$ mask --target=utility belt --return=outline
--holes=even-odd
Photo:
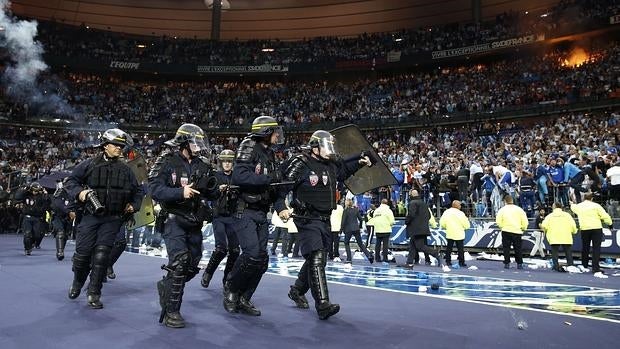
[[[201,228],[203,224],[203,221],[193,214],[186,214],[170,213],[168,212],[165,217],[165,221],[174,220],[181,228],[186,229],[192,229]]]
[[[303,209],[295,211],[295,216],[297,216],[297,219],[304,219],[304,217],[306,217],[313,220],[319,220],[323,222],[330,222],[330,218],[331,212],[330,214],[324,213],[319,212],[321,211],[314,210]]]

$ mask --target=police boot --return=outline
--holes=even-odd
[[[31,255],[31,252],[33,248],[33,242],[32,233],[26,232],[25,231],[23,241],[25,253],[27,256]]]
[[[339,304],[334,304],[330,303],[325,272],[325,264],[326,260],[325,251],[321,250],[314,251],[310,257],[309,276],[309,282],[312,295],[315,301],[315,306],[318,315],[321,320],[325,320],[339,312],[340,308]]]
[[[103,304],[100,302],[100,298],[103,281],[106,275],[109,260],[108,259],[111,248],[107,246],[97,245],[94,250],[93,256],[92,269],[90,277],[90,282],[88,288],[88,305],[94,309],[99,309],[103,308]]]
[[[226,251],[218,248],[216,248],[213,252],[205,269],[201,280],[201,284],[203,288],[208,288],[211,280],[218,266],[223,259],[226,255]]]
[[[250,300],[253,294],[257,288],[263,275],[267,271],[269,262],[269,257],[266,251],[262,251],[257,259],[250,257],[246,272],[253,276],[246,278],[246,284],[239,301],[239,310],[246,314],[254,316],[260,316],[261,312]]]
[[[68,294],[69,299],[75,299],[79,296],[90,271],[90,256],[86,256],[75,253],[72,259],[73,263],[72,269],[74,273],[74,278]]]
[[[295,284],[290,286],[290,290],[288,294],[288,297],[295,302],[296,306],[301,309],[308,309],[309,305],[305,295],[309,288],[308,281],[308,268],[309,262],[307,259],[302,266],[299,272],[297,280],[296,279]]]
[[[109,266],[107,269],[106,274],[107,274],[107,278],[111,279],[115,279],[116,277],[116,275],[114,271],[113,266]]]
[[[56,236],[56,256],[59,261],[62,261],[64,258],[64,249],[66,245],[66,236],[64,232],[63,231],[59,231]]]
[[[180,310],[186,277],[190,259],[188,251],[175,257],[171,265],[162,267],[168,271],[167,276],[157,284],[160,297],[160,304],[162,307],[162,312],[158,321],[168,327],[175,328],[180,328],[185,327],[185,323],[184,319],[180,313]]]
[[[225,310],[230,313],[238,313],[239,297],[239,293],[231,290],[232,285],[232,281],[227,281],[224,287],[224,294],[223,305]]]
[[[309,304],[304,294],[303,293],[302,295],[295,285],[290,285],[290,290],[288,294],[288,297],[295,302],[296,306],[301,309],[307,309],[309,308]]]

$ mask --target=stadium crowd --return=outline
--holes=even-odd
[[[462,47],[528,35],[544,35],[548,38],[594,28],[609,23],[609,18],[618,12],[618,2],[613,0],[575,0],[559,2],[556,6],[541,13],[504,13],[489,21],[477,23],[461,23],[404,30],[398,32],[365,34],[352,38],[321,37],[296,41],[261,40],[241,41],[214,41],[171,37],[141,38],[90,29],[85,23],[80,29],[55,22],[42,22],[40,38],[50,55],[80,59],[136,61],[160,63],[196,63],[216,65],[250,65],[304,63],[319,63],[325,61],[363,60],[386,56],[389,51],[398,51],[405,55]],[[264,48],[274,49],[264,53]]]

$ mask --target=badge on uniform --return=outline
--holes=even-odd
[[[323,172],[322,179],[324,185],[326,186],[328,184],[328,180],[329,178],[326,172]]]
[[[311,185],[312,186],[316,186],[318,182],[318,175],[313,171],[311,171],[309,177],[309,181]]]
[[[177,177],[176,172],[172,172],[171,177],[173,185],[175,182],[176,184],[176,181]]]
[[[259,175],[262,173],[262,168],[260,163],[258,163],[255,168],[255,172],[258,176]]]
[[[67,200],[65,200],[64,203],[65,206],[68,206],[69,205],[69,201]]]
[[[180,179],[181,186],[185,187],[188,183],[188,177],[184,176],[183,175]]]

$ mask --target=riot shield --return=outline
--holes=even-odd
[[[370,167],[364,167],[347,179],[344,183],[353,194],[357,195],[379,187],[398,184],[390,170],[376,152],[356,125],[351,124],[334,129],[330,132],[336,140],[336,147],[341,156],[346,159],[360,154],[364,151],[371,159],[374,165]]]
[[[135,153],[135,158],[126,162],[127,166],[129,166],[137,179],[138,183],[142,184],[146,182],[148,178],[148,173],[147,169],[146,162],[141,154]]]
[[[143,199],[141,207],[139,211],[133,214],[133,219],[128,221],[127,225],[127,229],[132,230],[149,224],[155,221],[155,216],[153,206],[153,202],[151,197],[148,193]]]
[[[127,228],[129,231],[149,224],[155,221],[155,217],[153,207],[153,202],[151,196],[147,194],[143,199],[141,207],[139,211],[133,215],[133,219],[128,221]],[[134,152],[134,158],[126,162],[127,166],[132,170],[139,184],[145,186],[148,178],[146,162],[143,156],[139,152]]]

